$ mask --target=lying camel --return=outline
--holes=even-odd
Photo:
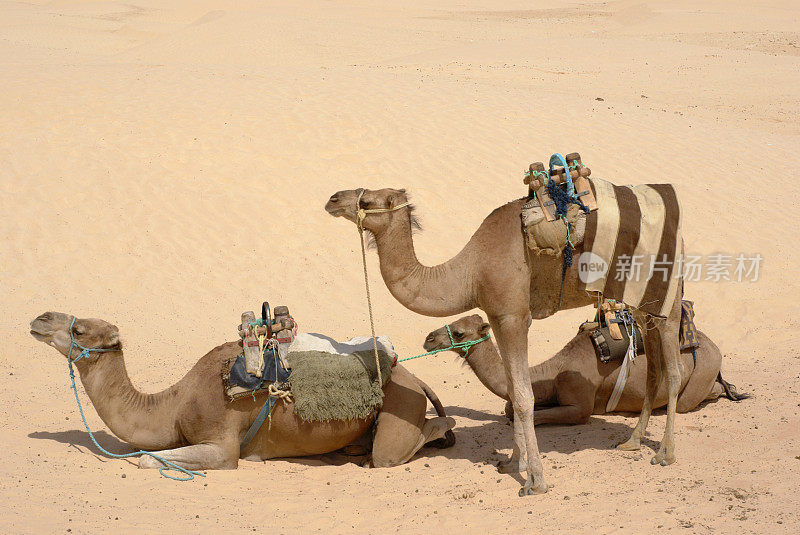
[[[617,379],[622,361],[617,359],[604,364],[598,359],[588,332],[578,334],[550,359],[529,368],[536,402],[534,417],[535,425],[548,424],[584,424],[592,414],[605,414],[607,403]],[[696,349],[696,365],[691,349],[681,350],[681,387],[677,403],[677,412],[689,412],[703,401],[716,399],[723,395],[736,402],[749,396],[737,393],[736,387],[723,380],[720,371],[722,356],[718,347],[703,332],[698,332],[701,346]],[[508,417],[513,420],[513,409],[509,400],[508,385],[501,358],[491,340],[486,340],[469,348],[465,361],[485,387],[498,396],[508,401],[505,410]],[[646,359],[641,355],[635,360],[616,410],[622,412],[637,412],[641,410],[644,398],[646,381]],[[490,325],[479,315],[464,316],[449,325],[455,342],[477,341],[489,333]],[[445,326],[430,333],[423,344],[426,351],[449,348],[452,344]],[[667,405],[666,387],[662,384],[656,397],[654,409]],[[453,349],[459,356],[464,357],[464,349]]]
[[[87,394],[102,420],[117,437],[137,448],[154,452],[169,461],[189,470],[236,469],[239,459],[255,460],[312,455],[332,452],[350,444],[370,430],[375,418],[322,422],[306,422],[294,413],[292,402],[276,402],[269,419],[246,447],[240,448],[241,441],[267,399],[265,393],[229,402],[224,392],[220,373],[224,362],[241,353],[241,342],[228,342],[211,350],[178,382],[160,393],[146,394],[136,390],[128,377],[117,327],[99,319],[79,319],[67,314],[48,312],[31,321],[31,334],[38,340],[54,347],[68,357],[74,341],[86,348],[107,350],[73,361]],[[384,389],[383,405],[378,415],[373,444],[371,466],[388,467],[405,463],[425,444],[443,437],[436,445],[448,446],[455,442],[451,430],[456,421],[445,416],[440,402],[427,387],[401,366],[396,366]],[[149,456],[141,456],[139,468],[162,468],[163,464]],[[426,390],[440,417],[426,419]],[[76,349],[71,356],[74,360],[80,351]]]

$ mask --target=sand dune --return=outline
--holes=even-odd
[[[264,529],[274,524],[286,532],[461,529],[495,532],[522,529],[606,532],[682,528],[692,531],[795,532],[797,524],[800,440],[797,250],[791,229],[797,218],[800,123],[800,11],[794,2],[659,1],[567,2],[425,1],[380,5],[364,1],[230,2],[59,2],[0,2],[0,200],[1,332],[5,339],[0,495],[7,509],[0,522],[2,532],[196,531]],[[512,432],[501,413],[503,406],[449,355],[417,360],[408,366],[433,386],[458,422],[456,448],[424,451],[403,468],[370,471],[305,459],[241,464],[236,472],[212,472],[202,481],[179,484],[95,454],[75,412],[63,359],[28,336],[27,322],[47,309],[106,319],[120,326],[133,383],[152,392],[175,382],[206,350],[235,337],[239,314],[265,300],[287,304],[303,327],[343,339],[369,332],[356,229],[330,217],[321,209],[332,192],[350,187],[407,187],[425,227],[415,240],[420,261],[433,265],[456,254],[490,210],[525,193],[521,174],[530,162],[577,150],[596,176],[622,183],[674,182],[682,197],[687,252],[760,254],[765,258],[758,282],[687,282],[686,297],[695,301],[698,325],[723,349],[727,378],[755,397],[737,405],[723,400],[677,419],[678,463],[666,469],[649,466],[649,454],[613,451],[636,420],[620,415],[593,418],[588,426],[537,430],[551,492],[535,499],[516,499],[518,482],[483,464],[510,452]],[[394,301],[378,277],[375,252],[369,255],[379,332],[389,335],[403,356],[420,352],[424,334],[448,320],[416,316]],[[530,337],[531,362],[541,361],[564,344],[591,311],[568,311],[532,325]],[[101,432],[101,443],[117,452],[127,446]],[[652,420],[649,437],[661,437],[664,415]],[[89,411],[92,428],[103,428],[96,414]]]

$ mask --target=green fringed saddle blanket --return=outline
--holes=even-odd
[[[357,338],[341,343],[319,334],[300,333],[289,349],[287,359],[291,372],[286,383],[274,384],[280,390],[290,390],[294,401],[294,412],[306,421],[344,420],[368,417],[381,406],[383,397],[382,387],[389,381],[396,356],[391,343],[384,337],[378,337],[378,352],[381,365],[382,386],[377,384],[377,372],[371,338]],[[252,395],[268,388],[271,383],[262,383],[255,391],[231,387],[230,372],[237,359],[231,359],[223,365],[223,383],[231,400]]]
[[[303,420],[312,421],[345,420],[369,417],[373,411],[381,406],[383,397],[382,385],[378,386],[374,353],[369,351],[360,351],[346,355],[335,355],[318,351],[289,352],[287,359],[292,369],[289,382],[294,400],[294,410]],[[383,384],[389,381],[394,359],[384,351],[379,351]]]

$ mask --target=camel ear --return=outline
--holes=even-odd
[[[120,345],[119,331],[113,331],[107,336],[105,341],[106,347],[114,347]]]
[[[478,334],[482,337],[486,336],[489,333],[490,329],[490,324],[486,323],[483,323],[479,329]]]

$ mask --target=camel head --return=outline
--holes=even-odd
[[[476,315],[465,316],[449,324],[452,335],[455,342],[475,341],[487,335],[490,329],[490,325],[484,321],[480,315]],[[431,351],[437,349],[443,349],[449,347],[451,343],[446,327],[444,326],[428,334],[423,346],[426,351]]]
[[[363,227],[374,234],[379,233],[387,228],[395,217],[411,217],[412,226],[418,229],[419,227],[413,215],[413,206],[409,205],[407,209],[398,207],[408,202],[408,195],[404,189],[397,189],[386,188],[378,190],[364,190],[360,189],[340,191],[332,195],[326,204],[325,209],[329,214],[335,217],[343,217],[352,222],[357,223],[359,209],[368,210],[388,210],[380,213],[367,213],[363,221]],[[361,197],[359,203],[359,194],[363,191]]]
[[[34,319],[30,324],[30,333],[36,339],[53,347],[66,357],[69,353],[72,342],[70,334],[70,328],[72,325],[72,336],[75,342],[85,348],[108,349],[121,349],[118,327],[99,319],[79,319],[71,315],[55,312],[47,312]],[[76,357],[80,349],[71,356]]]

